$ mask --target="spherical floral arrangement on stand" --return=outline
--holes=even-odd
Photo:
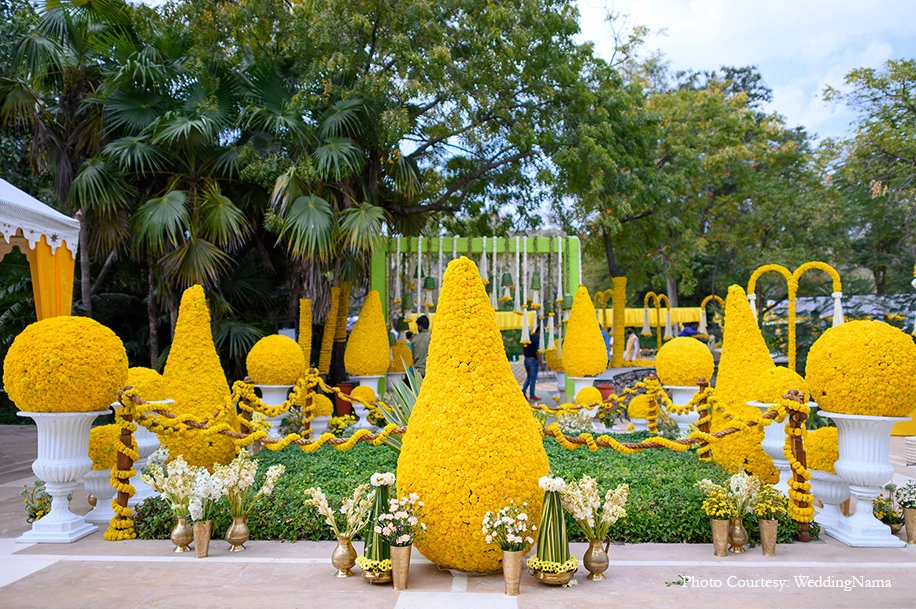
[[[838,430],[834,427],[824,427],[814,430],[808,431],[805,440],[804,445],[807,457],[807,466],[809,470],[817,470],[835,474],[835,462],[839,459],[838,436]]]
[[[527,502],[531,518],[539,518],[543,495],[536,483],[549,469],[540,430],[509,366],[495,314],[474,263],[464,256],[449,263],[443,280],[429,352],[426,375],[411,416],[398,462],[398,494],[418,493],[426,504],[424,519],[428,527],[427,534],[416,544],[419,551],[438,566],[466,571],[491,572],[499,570],[500,550],[486,542],[480,532],[480,522],[491,506],[502,505],[506,496],[521,504]]]
[[[655,364],[657,374],[661,382],[665,385],[684,387],[695,387],[700,377],[710,380],[715,368],[714,359],[708,347],[697,339],[690,337],[676,337],[662,346],[658,351]]]
[[[753,385],[753,392],[754,400],[762,403],[771,404],[779,403],[790,390],[798,390],[804,394],[806,401],[810,399],[810,393],[807,381],[799,374],[782,366],[774,366],[761,374]]]
[[[177,415],[188,415],[199,420],[208,418],[211,425],[225,423],[233,430],[238,431],[239,425],[234,405],[230,401],[230,391],[213,340],[209,309],[203,288],[197,284],[186,290],[182,297],[173,340],[163,375],[174,395],[170,396],[176,401],[169,409]],[[167,447],[172,458],[182,455],[189,465],[211,468],[214,463],[228,463],[236,456],[236,448],[232,439],[219,435],[205,437],[199,430],[164,435],[160,437],[163,446]]]
[[[20,413],[36,421],[38,436],[38,457],[32,465],[33,472],[41,480],[52,499],[51,511],[32,524],[32,528],[18,539],[23,542],[50,543],[70,543],[98,530],[69,509],[69,496],[80,480],[93,467],[88,451],[91,423],[97,416],[105,414],[127,380],[128,360],[123,344],[111,330],[91,319],[80,317],[59,316],[33,323],[15,338],[4,361],[4,386]]]
[[[255,384],[260,385],[286,386],[295,384],[306,371],[305,359],[301,347],[289,337],[281,335],[271,335],[262,338],[256,343],[249,352],[246,359],[246,366],[248,374]]]
[[[345,351],[344,362],[348,373],[354,376],[380,376],[386,374],[389,366],[389,355],[388,332],[382,313],[380,297],[378,291],[372,290],[368,294],[360,312],[359,317],[350,334]]]

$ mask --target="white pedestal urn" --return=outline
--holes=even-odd
[[[699,390],[699,386],[673,386],[665,385],[664,389],[670,391],[673,405],[678,406],[683,406],[689,403]],[[685,437],[689,433],[690,425],[695,425],[699,418],[699,414],[694,410],[684,414],[677,414],[670,412],[671,416],[677,424],[681,435]]]
[[[277,406],[283,403],[287,398],[294,385],[254,385],[262,391],[262,401],[269,406]],[[268,435],[272,437],[276,437],[280,434],[279,427],[286,415],[285,413],[278,416],[266,418],[270,424],[271,428]]]
[[[786,422],[780,423],[773,421],[764,428],[764,439],[762,443],[763,450],[773,461],[774,466],[779,471],[779,480],[773,487],[788,497],[789,488],[788,482],[792,475],[791,467],[785,456],[784,450],[786,435],[784,426]],[[759,408],[763,415],[773,404],[754,401],[748,401],[747,405]]]
[[[377,395],[378,391],[379,381],[383,375],[366,375],[364,376],[356,376],[350,377],[358,382],[358,386],[363,386],[370,387]],[[359,420],[357,424],[357,428],[369,428],[373,427],[368,420],[368,409],[364,405],[354,402],[352,405]]]
[[[908,420],[910,417],[890,417],[855,415],[827,412],[822,410],[820,414],[833,420],[838,428],[839,457],[834,466],[839,476],[848,483],[850,492],[857,500],[855,513],[847,518],[840,519],[835,526],[825,527],[827,534],[852,547],[904,547],[906,543],[892,534],[889,527],[878,520],[873,514],[873,501],[880,495],[883,485],[892,479],[895,470],[889,462],[890,442],[890,431],[895,423]]]
[[[835,526],[845,517],[842,513],[839,506],[850,497],[849,485],[839,476],[825,471],[811,470],[812,477],[810,481],[813,495],[824,503],[823,509],[815,516],[814,521],[821,525],[824,529]]]
[[[109,410],[86,412],[60,413],[19,412],[17,415],[34,419],[37,426],[38,458],[32,463],[32,470],[39,479],[45,482],[45,487],[52,500],[51,512],[32,524],[32,529],[17,538],[17,542],[28,543],[70,543],[97,531],[98,527],[86,522],[84,517],[72,513],[69,509],[68,495],[73,491],[86,473],[90,471],[92,462],[88,455],[89,434],[93,420],[99,416],[110,414]]]
[[[634,427],[634,431],[638,432],[641,431],[648,431],[649,420],[635,418],[630,420]]]
[[[85,517],[86,522],[94,524],[108,524],[115,515],[110,503],[116,492],[115,488],[111,486],[110,481],[111,469],[98,470],[90,469],[83,478],[83,483],[87,493],[93,495],[96,499],[96,505]],[[136,481],[132,479],[131,484],[136,487]]]
[[[570,377],[573,383],[573,393],[572,398],[575,399],[575,396],[584,388],[592,386],[596,380],[595,377]]]
[[[311,432],[311,439],[315,440],[328,430],[328,426],[330,418],[326,416],[320,417],[315,416],[310,424]]]

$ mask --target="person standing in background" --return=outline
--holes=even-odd
[[[412,336],[411,341],[415,369],[419,372],[421,376],[425,376],[425,372],[429,346],[431,335],[429,331],[429,318],[425,315],[421,315],[416,322],[418,332]]]
[[[628,337],[624,357],[624,361],[634,361],[638,359],[641,351],[638,337],[633,326],[627,329]]]
[[[539,327],[536,326],[529,336],[530,342],[523,347],[524,364],[526,372],[526,379],[523,385],[522,389],[523,395],[528,391],[529,401],[538,401],[541,399],[535,395],[535,391],[540,363],[539,342]]]

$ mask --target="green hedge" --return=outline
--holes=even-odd
[[[700,461],[694,451],[679,453],[664,449],[651,449],[632,455],[624,455],[604,448],[593,454],[585,447],[572,452],[559,446],[553,438],[544,440],[553,473],[570,481],[587,474],[597,479],[601,490],[622,483],[630,484],[630,498],[627,506],[628,516],[611,527],[612,541],[631,543],[709,543],[711,539],[709,520],[702,511],[703,494],[693,487],[696,481],[705,478],[722,481],[729,475],[716,465]],[[313,509],[305,506],[303,490],[310,486],[319,486],[328,494],[338,498],[369,478],[373,472],[396,471],[396,455],[389,449],[361,443],[346,453],[325,447],[312,455],[292,447],[279,452],[263,451],[258,455],[259,479],[270,465],[284,463],[287,468],[272,496],[263,498],[248,520],[252,538],[272,540],[332,540],[330,531]],[[165,502],[159,499],[145,501],[137,510],[135,520],[139,536],[144,539],[167,539],[173,523]],[[223,536],[229,524],[228,505],[214,523],[214,536]],[[795,531],[794,523],[787,521],[780,529],[779,542],[789,542]],[[583,539],[579,528],[567,513],[567,521],[570,539],[577,542]],[[752,540],[756,540],[756,524],[751,516],[745,520]],[[619,439],[637,441],[649,436],[645,431]]]

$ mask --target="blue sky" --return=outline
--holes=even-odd
[[[582,38],[594,41],[599,55],[607,57],[613,50],[610,28],[603,19],[609,8],[629,15],[629,22],[647,25],[654,33],[647,41],[647,50],[662,50],[673,69],[715,69],[723,65],[757,65],[775,95],[769,109],[784,115],[790,125],[802,125],[819,137],[841,137],[847,133],[855,116],[846,107],[823,103],[821,94],[826,84],[841,88],[845,73],[856,67],[879,67],[890,58],[916,57],[916,0],[769,0],[763,3],[744,0],[577,0],[581,14]]]

